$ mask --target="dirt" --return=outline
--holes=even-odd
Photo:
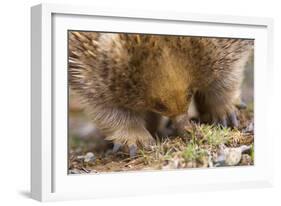
[[[167,169],[202,168],[206,168],[226,166],[242,166],[254,164],[254,133],[253,108],[251,105],[250,108],[240,110],[238,116],[240,126],[236,129],[224,128],[217,126],[207,125],[203,125],[192,123],[187,127],[184,135],[159,139],[157,140],[157,144],[148,150],[139,149],[136,157],[130,159],[129,154],[121,150],[116,153],[112,154],[112,144],[104,141],[100,134],[93,138],[89,137],[90,132],[87,137],[83,138],[73,135],[70,137],[69,154],[69,174],[114,172],[144,170]],[[235,158],[234,163],[229,157]],[[91,157],[90,159],[87,159],[87,155]]]

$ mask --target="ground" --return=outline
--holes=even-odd
[[[242,98],[247,105],[247,108],[238,110],[238,118],[240,123],[239,128],[235,129],[226,128],[210,125],[206,125],[193,123],[187,126],[182,136],[174,136],[158,139],[156,145],[149,150],[138,150],[136,158],[130,158],[128,153],[120,151],[112,155],[112,145],[106,141],[83,112],[80,104],[70,91],[69,114],[69,143],[68,147],[69,159],[69,174],[93,173],[127,171],[164,169],[205,168],[228,166],[254,165],[254,97],[253,93],[254,87],[254,58],[252,55],[245,69],[245,77],[241,88],[242,94]]]
[[[81,129],[79,137],[73,132],[69,142],[69,174],[93,173],[127,171],[144,170],[167,169],[198,168],[244,165],[254,165],[254,134],[253,111],[253,106],[248,105],[248,108],[239,110],[239,117],[240,125],[238,129],[224,128],[217,126],[192,123],[186,127],[182,136],[175,136],[157,139],[157,144],[149,150],[139,149],[136,157],[130,158],[128,153],[120,151],[116,153],[112,154],[112,145],[97,136],[101,136],[95,128],[81,122],[80,112],[73,110],[72,120],[71,125],[80,121],[80,125],[76,126]],[[93,133],[96,137],[92,137]]]

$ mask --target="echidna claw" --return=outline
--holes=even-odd
[[[230,126],[234,127],[235,128],[239,127],[238,126],[238,122],[237,117],[235,112],[232,112],[229,116],[229,120]]]
[[[219,120],[218,124],[222,126],[223,127],[227,127],[227,123],[226,118],[223,118]]]
[[[136,156],[137,150],[137,146],[136,145],[132,145],[130,146],[129,147],[129,152],[130,158],[134,158]]]
[[[122,145],[123,144],[116,143],[115,142],[112,150],[112,153],[114,153],[118,152]]]
[[[240,109],[246,109],[247,108],[247,104],[243,101],[241,99],[241,102],[237,104],[236,105],[237,108]]]
[[[219,120],[214,122],[214,124],[215,124],[222,127],[228,127],[237,128],[239,124],[235,110],[234,112],[232,112],[225,117],[220,118]]]

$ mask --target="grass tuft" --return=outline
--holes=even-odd
[[[243,113],[245,118],[244,124],[247,125],[236,129],[227,128],[214,125],[199,124],[191,123],[185,127],[185,131],[179,136],[172,136],[166,139],[157,139],[156,144],[149,149],[143,149],[139,148],[137,157],[133,158],[128,158],[127,154],[121,151],[113,155],[105,155],[96,153],[96,162],[91,166],[83,164],[83,166],[73,155],[72,168],[82,167],[90,171],[97,171],[101,172],[108,171],[121,171],[145,169],[145,170],[162,169],[190,168],[207,167],[214,167],[214,159],[218,156],[221,146],[232,147],[239,147],[242,145],[251,145],[250,155],[251,159],[250,165],[254,163],[253,131],[244,129],[251,123],[252,117],[247,113]],[[70,148],[73,149],[78,147],[82,149],[81,152],[82,154],[89,151],[84,146],[90,144],[84,141],[82,141],[76,138],[72,138],[70,142]],[[75,150],[73,154],[77,154]]]

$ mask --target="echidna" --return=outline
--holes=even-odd
[[[165,116],[176,119],[176,117],[187,113],[191,100],[194,100],[201,121],[211,123],[217,123],[227,126],[237,126],[238,122],[235,113],[235,105],[240,95],[240,85],[243,78],[243,69],[252,50],[254,40],[219,38],[149,35],[88,32],[81,32],[69,31],[69,80],[71,88],[79,95],[85,107],[86,111],[96,125],[108,139],[115,143],[115,151],[121,145],[129,146],[131,155],[135,154],[137,146],[148,146],[154,143],[153,135],[155,134],[160,117]]]

